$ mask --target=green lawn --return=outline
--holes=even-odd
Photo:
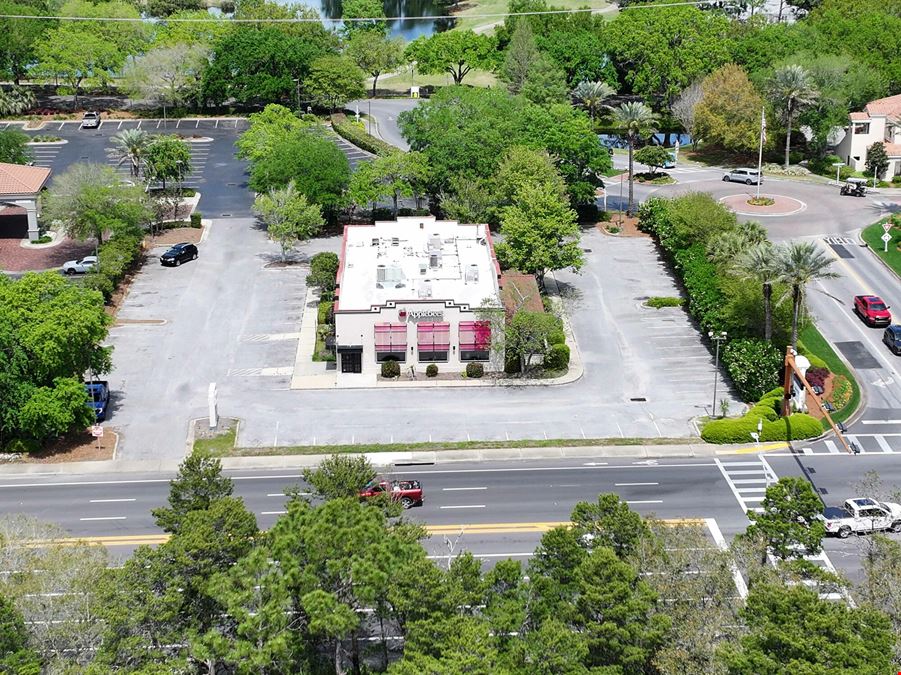
[[[623,446],[650,445],[682,445],[699,442],[698,438],[616,438],[594,439],[549,439],[498,441],[425,442],[413,443],[336,445],[294,446],[234,448],[235,435],[233,430],[229,435],[224,435],[220,437],[195,441],[195,448],[201,448],[219,456],[308,455],[407,451],[430,451],[480,449],[562,447]]]
[[[814,325],[811,324],[800,332],[799,339],[807,350],[823,360],[831,372],[843,375],[850,381],[852,388],[852,394],[847,405],[843,408],[830,415],[837,422],[845,421],[854,413],[860,403],[860,390],[858,384],[849,369]],[[828,428],[828,423],[824,418],[823,422],[824,428]]]
[[[892,236],[892,240],[888,244],[888,251],[884,252],[885,246],[881,239],[883,232],[882,224],[889,219],[885,218],[864,229],[861,234],[864,240],[876,254],[886,262],[898,276],[901,276],[901,251],[898,250],[901,245],[901,228],[897,227],[892,228],[889,232]]]
[[[508,0],[473,0],[464,3],[467,9],[454,14],[458,18],[455,28],[471,29],[481,33],[488,33],[492,31],[494,26],[503,23],[504,17],[500,16],[486,17],[480,17],[476,15],[495,15],[502,14],[508,11]],[[612,19],[616,14],[617,8],[610,3],[597,0],[555,0],[550,4],[556,9],[577,9],[585,7],[602,10],[605,16]]]
[[[408,93],[411,85],[424,86],[430,85],[435,86],[448,86],[454,83],[450,75],[424,75],[417,72],[412,73],[408,67],[404,71],[388,76],[379,77],[377,88],[387,90]],[[481,87],[490,87],[497,86],[498,80],[494,73],[478,70],[473,70],[465,76],[462,84]],[[371,79],[369,85],[371,89]]]

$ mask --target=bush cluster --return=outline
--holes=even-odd
[[[477,379],[482,377],[484,373],[484,369],[483,364],[476,362],[470,362],[472,363],[467,363],[465,371],[468,378],[472,378]]]
[[[771,344],[758,339],[736,339],[728,342],[722,354],[722,360],[735,386],[747,400],[757,400],[778,381],[783,367],[783,357],[779,350]]]
[[[342,113],[331,114],[332,127],[338,134],[351,143],[368,152],[378,155],[386,155],[396,150],[393,146],[367,133],[365,130],[349,119]]]
[[[813,387],[824,387],[825,381],[831,372],[825,368],[815,367],[811,366],[807,371],[805,376],[809,384]]]
[[[700,436],[707,442],[716,444],[733,443],[746,443],[752,441],[751,432],[757,432],[758,424],[762,421],[759,441],[763,442],[797,440],[816,437],[823,433],[822,425],[816,418],[804,413],[795,413],[787,417],[779,417],[777,410],[781,404],[783,391],[781,387],[765,393],[757,403],[741,418],[713,420],[704,425]]]
[[[544,364],[545,368],[553,370],[562,370],[568,368],[570,357],[570,349],[566,344],[560,343],[556,343],[551,346],[549,351],[544,359]]]
[[[438,374],[438,367],[435,363],[430,363],[426,368],[426,376],[430,378],[435,378]]]
[[[141,257],[142,245],[142,237],[138,235],[122,234],[113,237],[99,247],[97,269],[85,275],[84,282],[85,287],[99,291],[103,294],[105,301],[109,302],[118,285],[135,266]]]
[[[200,211],[195,211],[191,213],[190,220],[190,226],[193,228],[200,228],[201,226],[202,215]]]
[[[658,309],[668,307],[679,307],[683,305],[683,301],[680,297],[662,296],[653,296],[646,300],[645,305],[650,308]]]
[[[400,375],[400,364],[394,359],[385,360],[381,365],[381,376],[384,378],[398,378]]]

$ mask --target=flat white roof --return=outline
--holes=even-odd
[[[455,221],[439,221],[432,217],[409,216],[393,221],[378,221],[372,226],[347,226],[339,275],[338,310],[366,310],[390,301],[411,301],[448,300],[473,307],[481,306],[486,298],[499,298],[498,271],[487,225],[459,224]]]

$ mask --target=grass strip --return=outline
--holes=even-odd
[[[845,376],[852,385],[852,394],[846,406],[830,415],[837,422],[842,422],[848,419],[856,410],[860,403],[861,395],[859,385],[851,372],[829,343],[814,325],[810,324],[801,331],[799,335],[800,340],[809,351],[823,360],[831,372]],[[824,428],[829,428],[828,422],[824,418],[822,421]]]
[[[861,235],[863,239],[873,251],[877,255],[901,278],[901,252],[898,247],[901,245],[901,228],[893,227],[889,232],[893,238],[888,242],[887,251],[884,251],[885,246],[881,239],[883,232],[882,224],[888,221],[888,218],[884,218],[869,226],[862,231]]]
[[[249,456],[304,455],[393,452],[404,451],[444,451],[478,449],[617,446],[662,445],[686,445],[699,442],[699,438],[613,438],[591,439],[548,439],[493,441],[422,442],[414,443],[320,445],[265,447],[235,447],[235,431],[231,430],[221,436],[211,439],[199,439],[195,441],[194,448],[218,456]]]

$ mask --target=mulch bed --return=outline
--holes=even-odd
[[[98,440],[87,431],[62,438],[47,444],[41,452],[27,455],[22,459],[27,463],[57,463],[79,461],[93,461],[113,459],[113,454],[117,439],[117,433],[108,428],[104,428],[104,436]]]
[[[165,230],[158,235],[145,237],[146,248],[150,249],[163,246],[171,246],[175,244],[184,242],[198,244],[203,234],[204,228],[182,227]]]
[[[611,236],[630,237],[649,237],[650,235],[639,230],[637,226],[638,224],[638,218],[634,216],[630,216],[622,215],[622,223],[620,223],[620,219],[618,214],[611,214],[613,221],[603,221],[596,223],[596,227],[603,233]],[[620,231],[614,235],[607,230],[611,227],[621,227]]]

